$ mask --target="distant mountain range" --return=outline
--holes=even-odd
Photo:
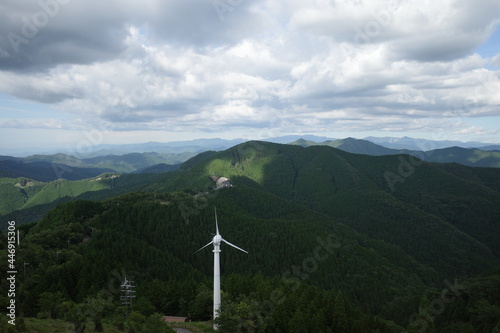
[[[152,142],[132,144],[103,144],[90,147],[88,153],[83,153],[71,151],[46,151],[42,155],[54,155],[58,153],[62,153],[75,156],[79,158],[86,158],[111,155],[122,155],[133,153],[155,152],[161,154],[173,154],[181,152],[189,152],[194,154],[209,150],[219,151],[224,150],[249,140],[241,139],[233,139],[229,140],[218,138],[213,138],[209,139],[199,139],[184,141],[160,142]],[[451,147],[474,148],[479,148],[482,150],[500,150],[500,144],[496,143],[467,142],[455,141],[445,141],[421,139],[406,137],[399,138],[395,137],[370,137],[363,138],[363,139],[388,148],[401,150],[403,149],[421,151],[425,151]],[[310,135],[288,135],[286,136],[271,137],[260,141],[262,141],[285,144],[293,142],[300,139],[316,142],[333,141],[339,139],[322,136]],[[3,154],[23,157],[31,155],[15,151],[11,149],[2,149]]]
[[[112,155],[120,155],[132,153],[138,153],[155,152],[161,154],[167,154],[190,153],[195,154],[209,150],[223,150],[246,141],[242,139],[227,140],[223,139],[215,138],[213,139],[198,139],[187,141],[177,141],[164,143],[156,142],[151,142],[136,144],[110,145],[100,145],[94,146],[91,153],[83,156],[87,158],[92,157]]]
[[[248,140],[238,139],[228,140],[216,138],[214,139],[198,139],[187,141],[177,141],[164,143],[156,142],[151,142],[140,144],[112,145],[96,145],[91,153],[84,157],[91,157],[109,155],[121,155],[129,153],[155,152],[164,154],[169,153],[187,152],[198,153],[209,150],[218,151],[224,150]],[[447,141],[437,141],[422,139],[416,139],[408,137],[399,138],[391,137],[367,137],[362,140],[369,141],[381,146],[388,148],[400,150],[406,150],[425,151],[451,147],[474,148],[479,148],[482,150],[500,150],[500,144],[473,142]],[[261,140],[262,141],[284,144],[288,144],[300,139],[308,141],[317,142],[334,141],[338,139],[321,136],[311,135],[289,135],[285,136],[273,137]]]
[[[422,151],[426,151],[451,147],[472,148],[479,148],[482,150],[500,150],[500,144],[483,143],[471,141],[467,142],[443,140],[436,140],[418,139],[407,137],[406,136],[401,138],[393,137],[367,137],[363,139],[389,148],[396,149],[404,149]]]
[[[421,309],[432,311],[436,300],[457,300],[443,305],[445,313],[432,319],[436,332],[490,332],[497,323],[500,304],[500,223],[500,169],[471,167],[453,163],[431,163],[391,151],[366,140],[345,139],[319,144],[304,140],[289,144],[249,141],[219,152],[205,151],[188,160],[173,172],[116,174],[112,173],[78,181],[60,180],[44,183],[24,178],[1,178],[0,194],[2,198],[0,225],[5,231],[7,221],[16,220],[27,255],[30,264],[26,279],[20,279],[21,288],[30,297],[19,299],[27,317],[36,316],[48,290],[76,303],[84,302],[112,281],[115,267],[133,275],[138,291],[137,309],[190,316],[200,302],[201,316],[210,313],[211,290],[200,285],[207,276],[208,286],[213,269],[209,250],[193,257],[192,252],[204,244],[214,228],[213,208],[217,207],[220,228],[233,241],[251,252],[248,256],[228,249],[223,255],[225,303],[232,299],[241,308],[263,304],[279,291],[283,293],[264,319],[271,326],[294,318],[298,306],[305,306],[302,323],[309,323],[311,318],[321,318],[318,331],[333,331],[325,328],[329,314],[339,311],[311,301],[312,294],[324,291],[336,299],[351,326],[366,316],[370,329],[361,327],[346,332],[416,332],[409,319]],[[446,156],[477,150],[462,148],[446,148],[443,155],[438,148],[430,156]],[[215,190],[214,178],[228,177],[232,186]],[[487,322],[487,329],[465,329],[463,322],[471,322],[478,327]],[[142,156],[128,156],[138,170]],[[453,282],[464,294],[454,296],[452,286]],[[275,332],[297,332],[292,326]],[[198,296],[205,294],[209,302],[201,301]],[[365,154],[343,151],[342,147],[360,152]],[[60,160],[52,155],[47,162]],[[96,166],[102,160],[90,160]],[[293,296],[303,292],[304,298]]]
[[[166,153],[162,154],[154,152],[147,153],[131,153],[119,156],[111,155],[80,159],[73,156],[63,154],[45,155],[34,155],[23,158],[19,158],[7,156],[0,156],[0,177],[6,177],[10,178],[25,177],[36,180],[45,182],[60,179],[76,180],[94,177],[106,172],[128,173],[133,172],[145,172],[152,173],[177,170],[179,164],[196,155],[197,154],[189,152],[173,153]]]
[[[46,182],[61,178],[71,180],[77,180],[95,177],[105,172],[130,173],[156,173],[176,170],[180,164],[200,153],[208,151],[222,151],[242,142],[240,139],[233,140],[213,139],[201,139],[197,140],[173,142],[169,143],[156,143],[152,142],[141,144],[111,146],[107,145],[96,146],[95,156],[80,158],[61,153],[49,155],[34,155],[22,158],[7,156],[0,156],[0,177],[6,177],[10,178],[23,177]],[[317,136],[308,135],[304,136],[288,136],[269,138],[266,142],[281,143],[288,143],[305,147],[323,145],[337,148],[346,152],[376,156],[387,155],[408,154],[430,162],[454,162],[469,166],[484,167],[500,167],[500,150],[493,150],[499,146],[492,145],[484,146],[484,150],[475,148],[451,147],[423,151],[418,149],[390,148],[383,145],[407,147],[431,147],[431,141],[407,138],[375,138],[381,145],[368,140],[349,138],[335,140]],[[458,142],[432,142],[436,147]],[[472,145],[475,143],[464,143],[463,145]]]
[[[453,147],[423,151],[419,150],[399,149],[394,149],[385,147],[366,140],[347,138],[348,139],[332,140],[321,142],[317,142],[300,139],[291,143],[291,144],[305,147],[322,145],[337,148],[350,153],[361,154],[376,156],[389,155],[408,154],[429,162],[454,163],[477,167],[491,167],[500,168],[500,151],[492,150],[490,151],[471,148]]]
[[[351,153],[321,145],[305,147],[253,141],[244,143],[221,152],[205,152],[184,163],[178,171],[155,174],[110,174],[78,181],[59,180],[48,183],[37,182],[24,178],[3,178],[0,188],[2,196],[10,199],[1,203],[1,215],[17,212],[13,217],[18,218],[21,211],[36,215],[59,202],[71,200],[76,197],[102,199],[133,191],[159,192],[204,190],[214,186],[210,176],[226,176],[237,185],[271,193],[276,196],[304,205],[347,223],[363,232],[412,251],[410,245],[416,221],[424,228],[426,224],[439,226],[445,234],[455,235],[455,227],[472,236],[470,246],[483,247],[473,243],[479,240],[495,253],[500,256],[500,245],[495,240],[500,226],[493,222],[500,213],[496,204],[500,198],[499,169],[472,168],[455,164],[439,164],[413,161],[405,155],[371,156]],[[484,226],[479,228],[454,213],[453,209],[441,211],[443,207],[440,203],[458,207]],[[363,140],[345,140],[338,145],[364,144]],[[395,207],[405,216],[406,222],[393,215]],[[446,256],[451,254],[442,249],[429,256],[429,261],[433,255]],[[400,228],[398,236],[388,235],[385,230]],[[408,164],[401,170],[401,160],[412,161],[415,165]],[[434,234],[430,229],[422,233],[429,237]],[[19,221],[30,221],[26,214]],[[482,200],[466,203],[474,197]],[[472,260],[469,265],[480,265]],[[457,246],[461,242],[456,234]],[[387,229],[380,222],[385,221]],[[481,219],[476,219],[481,211]]]

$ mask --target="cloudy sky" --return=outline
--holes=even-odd
[[[375,136],[407,136],[441,140],[500,142],[500,1],[496,0],[310,0],[106,0],[40,0],[35,1],[3,0],[0,4],[0,152],[59,149],[69,150],[102,143],[163,142],[211,137],[257,139],[288,134],[315,134],[337,138]]]

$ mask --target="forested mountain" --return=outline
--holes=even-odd
[[[196,154],[209,150],[224,150],[246,141],[242,139],[227,140],[218,138],[213,138],[211,139],[197,139],[185,141],[159,142],[152,142],[133,144],[111,145],[102,144],[94,146],[92,150],[89,154],[83,154],[85,158],[113,155],[124,155],[132,153],[140,153],[155,152],[163,155],[166,154],[178,154],[181,152]]]
[[[180,166],[180,164],[171,165],[163,163],[162,163],[150,166],[139,169],[131,173],[160,173],[174,171],[178,170]]]
[[[488,151],[476,149],[469,149],[457,147],[452,147],[448,148],[438,149],[430,151],[425,154],[425,160],[433,162],[449,163],[453,162],[469,166],[490,167],[500,168],[500,151]]]
[[[413,138],[405,136],[403,137],[376,137],[370,136],[363,139],[385,147],[399,150],[404,149],[409,150],[424,151],[454,147],[469,148],[477,148],[483,150],[499,150],[500,146],[496,144],[470,141],[466,142],[449,140],[434,140]]]
[[[150,152],[146,153],[133,153],[117,156],[112,155],[81,159],[81,161],[87,165],[98,166],[106,166],[113,169],[116,172],[131,172],[150,167],[162,163],[172,165],[179,164],[196,155],[196,153],[187,152],[181,153],[160,154],[155,152]]]
[[[298,145],[303,147],[316,146],[320,145],[333,147],[350,153],[378,156],[387,155],[408,154],[429,162],[453,163],[457,163],[469,166],[480,167],[491,167],[500,168],[500,151],[491,151],[474,148],[449,147],[438,149],[432,149],[424,151],[420,150],[396,149],[388,148],[374,143],[367,140],[363,140],[351,138],[346,139],[332,140],[321,142],[317,142],[300,139],[290,143],[293,145]],[[425,149],[425,146],[420,147]]]
[[[328,146],[352,153],[370,155],[376,156],[385,155],[392,155],[406,153],[411,152],[408,150],[402,150],[387,148],[383,146],[373,143],[369,141],[351,138],[347,138],[345,139],[329,140],[322,142],[316,142],[308,140],[300,139],[290,143],[290,144],[305,147],[322,145],[323,146]]]
[[[14,178],[23,177],[44,182],[49,182],[61,178],[72,180],[79,180],[94,177],[106,172],[110,172],[114,170],[104,168],[82,167],[73,167],[69,168],[67,165],[59,163],[39,162],[25,163],[21,160],[0,160],[0,178]],[[70,172],[62,172],[65,170]]]
[[[173,189],[211,186],[209,176],[213,175],[229,177],[235,181],[240,177],[251,180],[260,188],[281,197],[307,206],[341,220],[366,234],[410,249],[425,248],[427,253],[419,254],[433,259],[447,256],[458,248],[466,251],[465,243],[474,249],[499,254],[499,245],[491,235],[500,235],[500,225],[496,222],[500,212],[500,195],[498,188],[500,170],[459,167],[452,173],[442,168],[437,164],[427,163],[408,155],[376,157],[349,153],[323,146],[316,146],[307,148],[258,142],[249,142],[210,156],[205,160],[188,169],[181,167],[181,172],[167,177],[164,183],[156,182],[150,189],[164,188]],[[471,268],[490,256],[480,254],[477,260],[471,260]],[[468,179],[460,178],[459,169],[469,172]],[[431,238],[445,236],[447,245]],[[440,246],[432,251],[427,245],[431,247]],[[470,217],[476,222],[468,223]]]
[[[178,171],[145,175],[123,175],[105,181],[113,186],[81,194],[86,200],[60,204],[36,224],[19,225],[22,237],[17,262],[29,262],[25,277],[21,277],[20,294],[25,315],[64,318],[64,308],[53,304],[83,308],[95,300],[109,300],[107,314],[93,312],[74,321],[85,319],[119,321],[117,275],[133,276],[137,285],[136,311],[147,317],[155,312],[172,315],[188,315],[194,319],[210,319],[212,254],[209,250],[191,254],[209,241],[214,230],[214,206],[219,214],[219,227],[223,236],[249,251],[249,255],[222,247],[223,301],[222,332],[400,332],[406,330],[413,332],[489,332],[500,327],[498,315],[500,307],[500,169],[474,168],[453,164],[424,162],[410,155],[370,156],[350,153],[327,146],[304,147],[253,141],[219,152],[206,152],[184,163]],[[221,176],[229,178],[228,186],[216,190],[214,180]],[[1,302],[5,304],[6,284],[3,280]]]
[[[23,177],[44,182],[49,182],[57,179],[78,180],[85,179],[97,176],[105,172],[133,173],[151,172],[155,173],[175,170],[182,163],[201,152],[209,150],[209,146],[221,148],[227,146],[230,141],[224,140],[206,140],[205,146],[199,146],[195,149],[189,146],[183,146],[181,142],[177,143],[183,152],[174,152],[176,146],[173,142],[166,153],[150,152],[137,152],[120,155],[109,155],[80,158],[64,154],[42,155],[34,155],[23,158],[0,156],[0,177],[14,178]],[[500,167],[500,152],[454,147],[425,151],[387,148],[369,141],[350,138],[335,140],[330,140],[319,142],[301,139],[291,142],[291,144],[306,147],[318,145],[325,145],[353,153],[377,156],[384,155],[409,154],[424,160],[434,162],[454,162],[469,166],[492,167]],[[132,145],[126,149],[140,149],[158,147],[151,143],[142,145]],[[278,141],[285,141],[295,137],[273,138]],[[322,139],[319,137],[311,137],[311,139]]]
[[[481,298],[478,290],[471,290],[472,281],[451,277],[443,283],[436,270],[414,259],[399,248],[363,235],[329,217],[258,190],[241,185],[194,197],[189,194],[130,194],[100,203],[85,201],[64,204],[52,211],[36,226],[20,226],[23,239],[17,260],[31,264],[21,278],[19,307],[23,308],[26,316],[62,318],[66,307],[105,302],[110,310],[106,314],[90,309],[88,315],[94,321],[99,315],[118,325],[122,309],[118,307],[118,284],[125,275],[134,279],[139,297],[133,309],[147,316],[156,311],[165,314],[189,315],[196,319],[207,319],[210,313],[212,258],[211,251],[191,254],[209,239],[214,228],[213,205],[218,207],[221,233],[249,251],[248,255],[223,247],[222,255],[224,303],[222,324],[231,327],[228,320],[243,315],[241,305],[248,311],[248,325],[264,325],[269,332],[294,332],[295,325],[307,325],[306,332],[315,329],[332,329],[344,327],[346,331],[359,332],[377,330],[384,332],[398,332],[411,325],[410,317],[425,305],[425,299],[434,293],[433,288],[456,288],[455,292],[466,293],[470,299],[463,304],[451,304],[462,312],[465,305],[481,308],[486,298]],[[490,276],[481,280],[491,285],[488,300],[499,294],[498,285]],[[478,318],[472,311],[468,317]],[[451,324],[441,318],[444,326]]]
[[[105,173],[99,176],[87,179],[72,181],[60,179],[46,183],[33,180],[21,177],[17,178],[0,178],[0,196],[5,199],[0,202],[0,229],[6,229],[8,220],[17,220],[22,224],[40,220],[50,209],[54,208],[57,204],[74,200],[78,198],[90,198],[96,200],[100,200],[112,197],[116,195],[133,191],[139,191],[152,182],[159,175],[146,173],[142,174],[127,174]]]
[[[175,166],[196,155],[196,153],[189,152],[160,154],[155,152],[146,152],[144,153],[131,153],[123,155],[110,155],[87,158],[77,158],[73,156],[63,154],[45,155],[36,155],[20,158],[5,156],[0,156],[0,177],[5,177],[12,178],[23,177],[44,182],[48,182],[59,179],[78,180],[94,177],[106,172],[117,172],[122,173],[139,172],[153,166],[161,164],[166,164],[171,165],[170,169],[175,170]]]

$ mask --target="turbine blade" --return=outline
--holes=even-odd
[[[218,221],[217,216],[216,207],[214,207],[215,211],[216,228],[216,234],[219,235],[218,225]]]
[[[233,244],[222,238],[222,241],[231,246],[239,250],[248,254],[248,252]]]
[[[200,251],[213,243],[213,241],[210,242],[192,254],[195,254],[199,252]]]
[[[216,234],[219,235],[218,222],[217,216],[216,207],[214,207],[215,213],[216,229]]]

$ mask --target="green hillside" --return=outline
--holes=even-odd
[[[198,319],[204,319],[208,314],[198,309],[195,300],[203,295],[202,285],[209,286],[212,269],[211,251],[203,251],[193,257],[194,250],[205,244],[214,228],[212,206],[218,206],[220,226],[227,238],[250,251],[249,257],[223,247],[222,265],[226,290],[230,294],[240,291],[238,285],[246,285],[245,290],[256,284],[262,286],[260,298],[270,297],[266,292],[278,288],[287,294],[297,290],[307,290],[312,284],[324,290],[341,290],[347,297],[345,301],[358,311],[378,313],[388,306],[397,309],[426,289],[423,280],[431,281],[436,275],[434,270],[418,263],[395,247],[366,238],[353,230],[326,217],[267,194],[234,188],[220,191],[205,198],[206,205],[201,208],[189,194],[140,194],[118,197],[102,204],[82,201],[61,205],[50,213],[38,224],[30,229],[23,229],[23,249],[17,259],[29,261],[31,266],[28,272],[29,284],[23,284],[24,292],[27,296],[19,306],[24,309],[26,316],[35,316],[44,310],[39,299],[44,292],[61,294],[62,299],[77,303],[106,289],[113,276],[113,271],[125,272],[136,280],[138,293],[159,312],[184,315],[190,309],[198,312]],[[263,204],[257,217],[248,213],[254,206]],[[197,213],[185,218],[185,209],[196,209]],[[158,297],[158,288],[166,292]],[[182,305],[182,298],[188,303]],[[249,197],[257,199],[248,201]]]
[[[369,141],[365,140],[350,138],[333,140],[318,142],[300,139],[289,144],[305,147],[316,146],[327,146],[339,149],[351,153],[375,156],[405,154],[409,154],[429,162],[452,163],[457,163],[468,166],[479,167],[489,167],[500,168],[500,152],[469,148],[453,147],[423,151],[400,149],[395,149],[387,148]]]
[[[212,175],[230,177],[238,186],[238,177],[249,178],[266,190],[285,199],[291,200],[327,214],[342,221],[362,233],[400,247],[420,260],[449,274],[477,273],[497,259],[500,252],[498,237],[500,230],[498,219],[500,215],[500,193],[481,184],[460,179],[436,165],[420,161],[407,155],[375,157],[348,153],[328,147],[303,147],[256,142],[250,142],[210,156],[189,169],[154,185],[152,189],[164,188],[169,189],[210,188],[213,184],[208,177]],[[409,170],[404,170],[411,159],[419,167],[409,164]]]
[[[241,185],[197,196],[183,193],[161,194],[129,194],[99,203],[87,201],[79,201],[60,205],[35,226],[21,227],[22,244],[16,260],[30,263],[25,277],[20,275],[21,307],[28,317],[47,317],[71,319],[64,311],[64,306],[84,306],[97,302],[105,302],[106,312],[93,309],[79,319],[93,321],[98,315],[108,322],[115,322],[120,313],[118,284],[125,275],[135,280],[138,297],[134,310],[147,316],[155,312],[173,315],[191,315],[193,319],[204,320],[210,318],[212,254],[209,249],[193,255],[193,251],[206,243],[214,229],[213,207],[218,207],[220,228],[224,237],[249,251],[248,256],[224,246],[222,254],[224,304],[227,316],[244,316],[237,306],[245,306],[250,313],[249,321],[266,325],[271,332],[293,332],[290,320],[302,313],[318,313],[312,327],[318,329],[346,327],[347,333],[378,329],[382,332],[398,332],[411,325],[407,318],[423,304],[422,297],[432,297],[434,290],[444,287],[438,271],[413,258],[400,249],[385,242],[372,239],[329,217],[267,193]],[[467,290],[470,301],[452,305],[464,312],[467,306],[479,307],[484,302],[479,290]],[[459,319],[454,313],[448,313],[446,319],[439,318],[445,328]],[[492,284],[489,290],[500,289],[496,280],[482,278]],[[222,317],[222,324],[232,328],[230,319]],[[272,309],[263,309],[261,305],[272,300]],[[345,309],[335,315],[334,307],[341,305]],[[493,304],[499,301],[492,296],[485,299]],[[2,293],[0,302],[5,303],[7,293]],[[467,315],[476,318],[471,310]],[[491,314],[483,314],[492,321]],[[2,265],[8,261],[2,256]]]
[[[33,202],[17,214],[52,208],[63,200],[92,199],[61,203],[36,224],[25,225],[18,219],[23,241],[16,260],[30,262],[26,276],[21,278],[22,307],[27,317],[43,316],[70,320],[64,309],[52,303],[84,308],[93,302],[107,301],[108,313],[92,311],[76,319],[83,321],[106,320],[111,323],[119,312],[118,276],[133,276],[137,284],[136,313],[146,317],[155,313],[188,316],[195,320],[210,320],[212,261],[213,253],[208,249],[192,254],[210,240],[214,231],[214,206],[219,214],[219,228],[226,239],[249,251],[248,255],[224,246],[221,258],[223,281],[223,315],[220,323],[222,332],[253,331],[270,332],[324,332],[402,332],[452,332],[456,331],[489,332],[499,327],[500,291],[500,170],[491,168],[472,168],[457,164],[428,163],[409,155],[371,156],[350,153],[327,146],[302,147],[253,141],[241,144],[225,151],[203,153],[184,163],[178,171],[156,174],[131,174],[77,182],[21,183]],[[221,176],[229,178],[230,186],[216,190],[214,180]],[[448,295],[438,313],[434,306],[442,295]],[[21,197],[19,185],[11,184],[11,194]],[[0,302],[7,302],[2,288]],[[0,245],[5,248],[6,240],[2,237]],[[236,328],[243,321],[246,329]]]
[[[60,199],[67,197],[76,197],[83,193],[91,191],[97,191],[111,188],[109,181],[120,176],[113,174],[103,174],[103,175],[85,180],[71,181],[63,179],[57,180],[47,183],[40,182],[25,178],[0,178],[0,190],[2,198],[6,198],[0,204],[0,214],[5,215],[14,211],[18,210],[51,203]]]
[[[21,160],[7,160],[5,161],[0,161],[0,177],[7,178],[17,178],[21,177],[33,179],[40,181],[47,182],[61,178],[71,180],[76,180],[89,178],[97,176],[103,173],[113,171],[113,170],[105,168],[89,167],[78,167],[72,166],[70,167],[65,164],[58,163],[36,162],[25,163]]]
[[[78,180],[96,177],[102,173],[111,172],[125,173],[136,172],[154,172],[156,169],[148,170],[149,167],[164,164],[169,165],[162,168],[166,170],[176,170],[179,164],[194,156],[194,152],[168,153],[163,154],[152,152],[145,153],[133,153],[117,156],[112,155],[89,158],[78,158],[65,154],[43,155],[34,155],[23,158],[16,158],[5,156],[0,156],[0,177],[16,178],[23,177],[45,182],[49,182],[57,179]]]
[[[151,152],[147,153],[131,153],[119,156],[102,156],[82,159],[83,163],[88,166],[113,169],[116,172],[126,173],[135,171],[163,163],[171,165],[179,164],[194,156],[195,153],[160,154],[158,153]]]
[[[3,215],[11,212],[17,209],[20,209],[47,184],[44,183],[24,178],[0,178],[0,188],[2,200],[0,202],[0,214]]]
[[[322,142],[316,142],[308,140],[300,139],[289,144],[298,145],[303,147],[318,146],[327,146],[339,149],[347,152],[359,154],[363,154],[375,156],[386,155],[392,155],[410,152],[406,150],[400,150],[388,148],[376,144],[366,140],[350,138],[345,138],[347,139],[330,140]]]
[[[478,149],[469,149],[457,147],[452,147],[450,148],[438,149],[430,151],[426,155],[426,160],[435,162],[448,163],[454,162],[469,166],[484,167],[491,167],[500,168],[500,152],[496,151],[486,151]]]
[[[70,181],[62,179],[53,181],[48,183],[37,182],[29,179],[21,178],[17,179],[7,178],[0,178],[0,193],[7,198],[0,206],[0,229],[6,230],[6,222],[10,220],[16,220],[20,224],[35,222],[41,219],[49,210],[54,208],[57,204],[75,200],[81,198],[87,198],[97,200],[101,200],[125,193],[136,191],[141,191],[146,186],[155,182],[156,178],[166,176],[154,174],[116,174],[109,173],[93,178],[75,181]],[[22,183],[27,184],[22,188],[16,183]]]

